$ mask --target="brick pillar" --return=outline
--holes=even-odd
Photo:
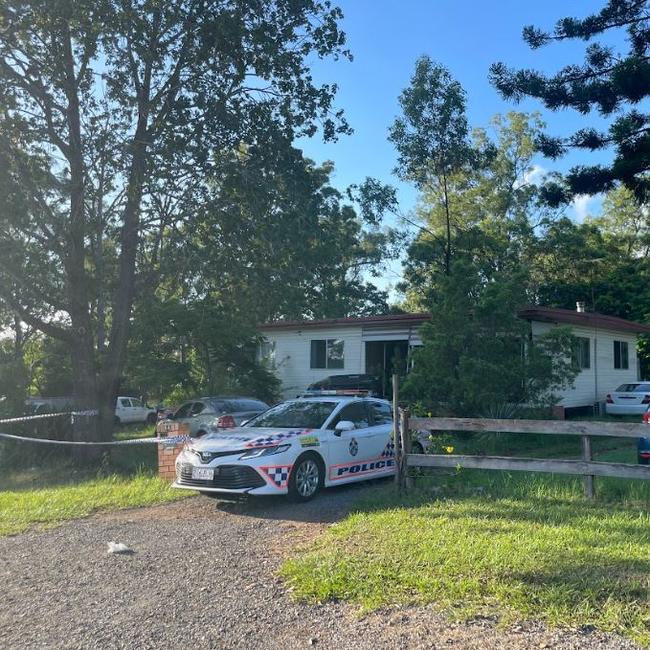
[[[163,441],[157,445],[158,449],[158,471],[160,478],[171,481],[175,481],[175,462],[176,458],[183,448],[185,444],[184,442],[178,443]],[[161,421],[157,427],[157,437],[162,439],[182,435],[189,435],[189,428],[186,424],[176,423],[169,421]]]

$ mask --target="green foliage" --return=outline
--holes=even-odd
[[[413,181],[421,187],[426,186],[431,180],[453,172],[466,164],[470,158],[472,152],[469,146],[465,91],[444,66],[433,62],[424,55],[416,61],[416,68],[409,87],[401,93],[399,100],[404,116],[396,119],[390,130],[389,140],[394,143],[399,155],[397,172],[403,179]]]
[[[101,406],[103,424],[112,422],[112,401],[123,378],[135,296],[155,293],[166,273],[178,273],[168,258],[191,261],[194,250],[178,241],[202,248],[201,237],[226,227],[248,233],[278,215],[266,209],[273,200],[263,174],[272,172],[272,156],[293,155],[291,141],[320,132],[326,141],[350,131],[343,115],[334,105],[336,85],[316,84],[307,65],[312,57],[349,57],[340,23],[342,12],[326,0],[275,1],[210,0],[198,3],[188,0],[117,2],[56,2],[3,0],[0,4],[0,208],[4,220],[0,236],[0,302],[28,325],[67,345],[71,358],[74,393],[79,403]],[[238,216],[239,187],[248,193],[257,184],[248,201],[264,202],[247,223]],[[232,169],[241,152],[265,161],[260,170],[248,165],[249,176],[223,182],[244,168]],[[203,297],[202,278],[184,277],[186,295]],[[229,279],[230,267],[214,265],[214,279]],[[231,258],[239,256],[242,240],[232,236]],[[176,368],[164,362],[159,369],[166,375]],[[201,216],[209,212],[216,196],[211,219]],[[215,218],[223,211],[225,223]]]
[[[539,234],[529,252],[532,290],[540,304],[574,309],[576,299],[584,301],[591,310],[645,323],[650,315],[650,259],[647,248],[647,211],[632,200],[629,190],[620,188],[605,196],[603,213],[599,218],[587,218],[583,224],[577,224],[566,218],[548,224]],[[642,378],[648,375],[650,355],[647,343],[642,339],[639,345]]]
[[[416,61],[416,68],[409,87],[401,93],[399,100],[403,116],[396,119],[389,132],[389,139],[396,147],[398,154],[398,165],[395,171],[402,179],[413,182],[420,190],[427,191],[435,198],[438,208],[444,216],[445,229],[442,237],[435,236],[436,242],[444,247],[444,271],[448,276],[451,268],[452,246],[452,220],[458,213],[458,207],[451,199],[449,189],[450,178],[478,161],[478,152],[474,151],[469,143],[465,91],[444,66],[434,63],[424,55]]]
[[[67,520],[85,517],[97,511],[106,511],[160,504],[177,500],[191,496],[192,492],[172,489],[169,482],[148,474],[138,474],[129,478],[113,475],[102,478],[88,479],[76,481],[69,473],[69,469],[65,469],[67,476],[67,482],[55,487],[44,487],[36,489],[17,489],[6,486],[0,493],[0,536],[17,534],[33,526],[53,526]]]
[[[35,334],[26,346],[25,351],[25,361],[29,371],[29,394],[46,397],[71,396],[73,391],[73,384],[72,371],[69,348],[64,342],[50,337]]]
[[[143,393],[176,400],[199,393],[243,393],[274,401],[278,392],[278,379],[256,362],[259,324],[275,318],[333,317],[385,312],[387,295],[369,282],[368,275],[379,274],[387,261],[397,256],[397,233],[382,227],[383,214],[395,208],[394,191],[371,178],[350,189],[346,198],[330,184],[331,165],[317,166],[289,145],[284,149],[266,150],[243,148],[223,168],[223,173],[211,180],[209,198],[189,223],[164,234],[164,247],[160,255],[152,255],[147,266],[159,278],[155,293],[141,293],[136,300],[133,329],[124,381]]]
[[[568,332],[561,329],[529,341],[529,325],[516,317],[517,311],[535,298],[531,269],[535,262],[529,255],[537,240],[531,216],[546,224],[553,215],[539,201],[539,188],[526,179],[533,173],[534,139],[543,126],[538,116],[512,113],[505,118],[498,116],[492,122],[494,137],[484,130],[474,131],[469,147],[476,152],[485,152],[481,166],[466,166],[449,175],[440,195],[440,186],[430,182],[423,191],[418,208],[418,216],[424,225],[409,248],[402,288],[406,292],[408,308],[428,311],[433,317],[422,329],[424,345],[414,356],[414,368],[405,383],[404,390],[409,399],[422,402],[427,409],[459,415],[493,415],[526,407],[545,408],[555,401],[557,391],[570,385],[576,373],[571,360],[574,341]],[[451,237],[451,247],[445,241],[447,231]],[[451,265],[447,266],[451,249]]]
[[[471,261],[487,280],[496,272],[517,271],[521,260],[526,258],[535,232],[533,222],[544,223],[554,215],[539,203],[539,188],[528,180],[534,173],[534,138],[543,125],[538,116],[511,112],[506,117],[494,116],[490,131],[476,129],[472,135],[471,146],[474,151],[490,151],[490,155],[483,156],[484,164],[480,166],[469,166],[457,171],[447,179],[446,194],[437,184],[430,184],[422,193],[416,212],[422,227],[409,248],[404,270],[405,281],[402,287],[406,294],[408,307],[416,310],[429,309],[442,275],[446,274],[447,252],[446,233],[449,222],[453,255]],[[445,205],[454,206],[448,215]]]
[[[0,340],[0,417],[4,416],[9,417],[23,412],[26,393],[27,373],[23,360],[15,355],[11,339]]]
[[[570,201],[574,196],[608,191],[620,184],[632,191],[639,203],[647,203],[650,193],[648,150],[650,146],[650,115],[639,110],[650,91],[647,80],[650,76],[650,23],[647,0],[608,0],[600,11],[583,19],[565,18],[558,21],[552,34],[531,26],[524,28],[523,38],[534,50],[551,43],[577,39],[591,43],[587,48],[584,62],[580,65],[567,65],[551,77],[532,70],[512,70],[502,63],[491,65],[491,81],[505,98],[519,101],[527,97],[539,99],[551,110],[570,108],[584,115],[597,111],[603,117],[614,117],[605,133],[588,126],[566,138],[542,136],[537,139],[538,148],[546,155],[555,158],[562,156],[571,148],[587,151],[614,149],[614,160],[608,165],[582,165],[574,167],[563,179],[549,182],[545,189],[545,197],[552,205]],[[629,51],[620,54],[606,41],[613,30],[625,30]],[[599,36],[603,42],[594,42]]]
[[[521,273],[496,274],[486,284],[477,268],[457,261],[450,277],[441,279],[431,313],[432,319],[422,327],[423,346],[414,355],[414,368],[404,382],[404,397],[424,402],[430,410],[460,416],[487,416],[492,408],[513,405],[547,406],[557,401],[555,391],[570,386],[577,372],[572,360],[575,339],[567,329],[559,328],[529,341],[528,323],[517,318],[517,310],[526,304],[526,277]]]

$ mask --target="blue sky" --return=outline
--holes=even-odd
[[[530,67],[550,73],[569,63],[580,63],[584,51],[585,43],[557,43],[535,51],[529,49],[521,37],[522,26],[529,24],[551,29],[556,20],[567,15],[586,16],[598,10],[604,4],[597,0],[547,1],[533,3],[511,0],[486,1],[422,0],[340,0],[338,4],[345,14],[343,25],[355,61],[313,61],[314,78],[322,82],[335,82],[339,85],[338,106],[343,108],[355,133],[334,144],[325,144],[316,138],[299,143],[306,154],[317,161],[333,160],[337,168],[333,183],[341,189],[370,175],[399,187],[400,207],[405,213],[415,205],[416,193],[412,188],[398,182],[392,173],[396,158],[394,149],[387,139],[387,129],[399,112],[398,95],[408,84],[418,56],[425,54],[448,67],[467,91],[469,123],[473,126],[486,126],[494,113],[505,113],[511,110],[539,111],[554,135],[568,134],[588,122],[597,126],[601,123],[598,116],[586,118],[571,111],[548,112],[536,101],[527,101],[517,105],[504,101],[488,82],[488,70],[491,63],[501,61],[516,67]],[[594,162],[602,159],[579,153],[557,162],[541,158],[536,162],[545,169],[562,171],[579,162]],[[587,212],[598,212],[600,203],[598,198],[585,198],[566,211],[570,217],[581,220]]]

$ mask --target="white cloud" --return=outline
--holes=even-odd
[[[584,195],[576,195],[570,205],[570,206],[573,211],[573,218],[579,222],[583,222],[590,213],[591,205],[595,202],[597,197],[583,194]]]
[[[541,165],[535,164],[528,170],[524,173],[523,178],[523,184],[530,184],[539,185],[543,180],[545,175],[547,174],[548,170]]]

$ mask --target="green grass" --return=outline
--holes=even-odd
[[[71,519],[87,516],[93,512],[160,504],[191,496],[193,492],[171,489],[169,482],[157,478],[157,449],[155,443],[112,447],[98,458],[84,464],[82,461],[45,454],[41,457],[36,457],[33,463],[23,467],[6,464],[0,474],[0,536],[19,533],[34,525],[49,526]],[[114,435],[116,440],[154,436],[155,426],[126,427]]]
[[[14,478],[17,486],[22,485],[22,489],[0,491],[0,536],[19,533],[34,525],[56,525],[66,520],[88,516],[93,512],[160,504],[177,500],[192,495],[192,492],[171,489],[169,482],[152,475],[143,473],[128,477],[114,475],[86,480],[75,481],[73,476],[68,477],[69,482],[53,486],[33,489],[25,489],[25,484],[20,482],[20,475]]]
[[[119,440],[154,437],[156,432],[156,425],[140,424],[142,425],[132,425],[130,426],[126,425],[119,431],[115,432],[113,436],[115,440]]]
[[[593,625],[603,630],[619,632],[645,644],[650,644],[650,518],[645,511],[538,497],[516,498],[459,497],[452,499],[424,499],[399,506],[385,494],[330,529],[309,549],[283,564],[282,573],[296,597],[311,601],[342,600],[358,604],[365,610],[397,604],[434,604],[454,618],[470,618],[479,614],[498,615],[505,624],[520,619],[539,619],[551,625]]]
[[[504,624],[520,620],[540,620],[550,625],[571,626],[592,625],[604,631],[616,631],[650,647],[650,481],[596,478],[597,502],[590,503],[583,499],[581,478],[528,473],[469,470],[439,470],[416,481],[416,488],[407,500],[399,499],[390,485],[357,505],[358,511],[328,529],[324,535],[285,563],[280,571],[297,598],[311,601],[342,600],[359,605],[363,611],[396,604],[433,604],[453,618],[465,619],[480,615],[497,615]],[[500,441],[515,455],[567,457],[580,454],[571,441],[560,441],[540,449],[527,441],[512,448],[512,438]],[[635,443],[605,439],[596,444],[596,459],[635,463]],[[456,444],[470,451],[477,441],[465,440]]]

